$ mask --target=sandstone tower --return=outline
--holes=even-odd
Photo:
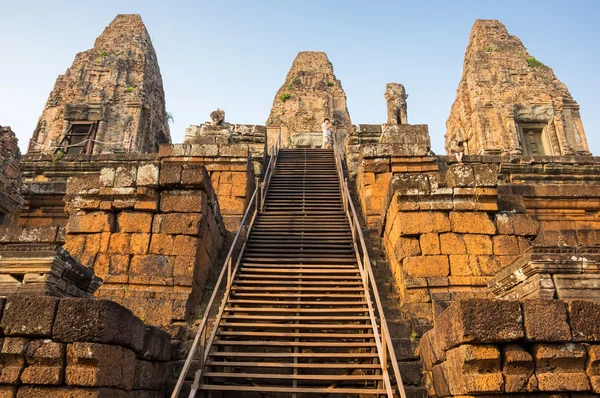
[[[170,143],[170,138],[165,105],[163,85],[156,54],[149,35],[139,15],[118,15],[96,40],[93,48],[76,55],[74,62],[64,75],[58,77],[34,132],[28,152],[54,153],[59,150],[71,154],[90,154],[132,152],[157,152],[159,143]]]
[[[267,124],[269,139],[273,141],[279,132],[282,131],[282,145],[287,146],[301,146],[322,145],[321,124],[326,117],[330,118],[337,127],[337,133],[338,141],[343,140],[346,134],[351,129],[351,122],[346,103],[346,96],[341,85],[341,81],[336,78],[332,65],[327,56],[324,52],[300,52],[294,61],[284,83],[276,94]]]
[[[510,35],[502,23],[495,20],[477,20],[472,29],[464,60],[463,73],[447,123],[446,148],[450,147],[453,140],[465,143],[465,154],[504,154],[550,156],[577,154],[590,154],[579,110],[579,105],[574,101],[565,85],[557,79],[552,70],[531,56],[518,38]]]

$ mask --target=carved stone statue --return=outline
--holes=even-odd
[[[388,117],[387,118],[387,124],[408,124],[407,117],[407,105],[406,100],[408,97],[402,84],[394,83],[388,83],[386,86],[386,90],[384,96],[386,100],[387,104]]]
[[[218,109],[210,113],[211,124],[215,126],[223,124],[225,116],[225,112],[222,110]]]

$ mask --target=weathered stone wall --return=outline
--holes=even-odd
[[[263,166],[267,153],[266,142],[267,134],[265,126],[255,125],[232,124],[226,123],[222,125],[211,125],[209,122],[199,126],[195,125],[189,126],[186,130],[184,138],[184,144],[192,144],[226,146],[233,144],[238,144],[247,145],[252,157],[254,168],[254,174],[257,176],[261,175]],[[207,147],[211,149],[215,147]]]
[[[443,397],[481,395],[488,397],[512,396],[553,397],[559,396],[582,397],[600,395],[600,305],[587,301],[577,300],[568,302],[556,300],[495,301],[490,300],[466,300],[456,302],[441,314],[435,328],[424,335],[420,343],[420,353],[422,361],[424,381],[430,397]]]
[[[494,20],[477,20],[472,29],[463,67],[463,74],[457,90],[457,95],[447,122],[446,148],[452,147],[452,141],[464,142],[465,154],[508,154],[551,155],[590,154],[579,110],[579,106],[573,99],[565,85],[557,79],[552,70],[531,56],[518,38],[509,34],[503,24]]]
[[[0,308],[2,337],[0,341],[0,396],[29,398],[48,397],[71,398],[89,397],[140,398],[163,398],[166,382],[173,376],[169,373],[170,347],[170,336],[165,332],[145,324],[124,307],[106,300],[60,299],[49,297],[28,297],[12,296],[7,299],[0,297]]]
[[[252,151],[252,146],[247,143],[232,143],[230,144],[187,144],[161,145],[159,154],[163,163],[172,163],[191,170],[198,168],[204,168],[208,173],[213,191],[217,198],[225,227],[230,231],[237,231],[242,217],[255,186],[255,170],[262,169],[263,155],[259,157],[258,153]]]
[[[281,146],[286,147],[306,147],[322,145],[322,132],[321,125],[326,117],[336,124],[336,136],[341,149],[345,138],[350,131],[352,126],[346,103],[346,96],[341,85],[341,81],[336,78],[332,65],[327,56],[324,52],[300,52],[294,61],[284,83],[275,95],[270,115],[266,123],[270,148],[281,131]]]
[[[426,164],[435,158],[430,157],[430,140],[427,125],[396,125],[385,124],[381,125],[360,125],[355,129],[355,133],[346,140],[347,163],[350,176],[355,175],[359,199],[368,227],[379,227],[385,197],[393,174],[402,173],[420,173],[438,170],[436,165]]]
[[[96,277],[92,269],[79,263],[57,244],[59,240],[64,242],[65,227],[30,227],[0,226],[0,296],[6,296],[15,294],[24,295],[91,298],[103,280]]]
[[[97,297],[108,298],[129,308],[138,316],[150,324],[163,326],[175,336],[180,333],[184,324],[197,309],[209,270],[215,262],[223,239],[223,229],[218,202],[207,171],[201,163],[183,162],[183,158],[165,158],[149,161],[144,159],[101,169],[98,174],[71,177],[67,184],[66,208],[69,213],[65,249],[83,264],[93,266],[95,273],[105,281],[97,293]]]
[[[532,294],[536,297],[567,298],[589,298],[597,293],[596,257],[600,224],[595,216],[600,209],[598,198],[600,187],[594,182],[600,159],[591,157],[523,157],[465,156],[462,163],[445,156],[401,156],[399,147],[379,145],[364,145],[359,162],[357,181],[358,194],[369,226],[379,228],[390,264],[401,291],[401,303],[414,317],[432,320],[452,301],[463,298],[491,296],[490,286],[500,295],[513,294],[522,297]],[[563,264],[564,268],[556,269],[554,264]],[[533,245],[536,254],[528,254]],[[498,274],[497,280],[489,281]]]
[[[0,126],[0,225],[8,224],[19,215],[16,214],[23,203],[21,192],[20,159],[21,157],[17,137],[10,127],[4,127]]]
[[[72,66],[58,78],[40,117],[29,148],[29,152],[54,153],[71,126],[79,122],[94,124],[93,149],[88,153],[157,152],[159,144],[170,142],[163,86],[156,54],[149,35],[139,15],[118,15],[96,40],[93,48],[77,54]],[[74,152],[77,146],[64,151]],[[89,149],[85,145],[83,154]]]

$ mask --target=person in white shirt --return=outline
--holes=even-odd
[[[332,130],[332,125],[330,119],[325,117],[324,121],[321,126],[322,127],[323,135],[323,144],[322,148],[331,148],[332,133],[331,128]]]

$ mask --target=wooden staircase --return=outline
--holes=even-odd
[[[234,266],[230,260],[228,289],[217,318],[217,325],[210,338],[200,336],[201,356],[206,360],[196,376],[190,397],[198,392],[206,395],[302,397],[337,396],[395,396],[387,367],[388,352],[382,334],[381,320],[376,313],[357,245],[357,233],[349,219],[348,205],[344,200],[340,161],[335,158],[333,149],[280,149],[271,176],[266,182],[262,203],[255,206],[263,211],[256,211],[250,223],[241,254]],[[261,196],[255,192],[255,199]]]

